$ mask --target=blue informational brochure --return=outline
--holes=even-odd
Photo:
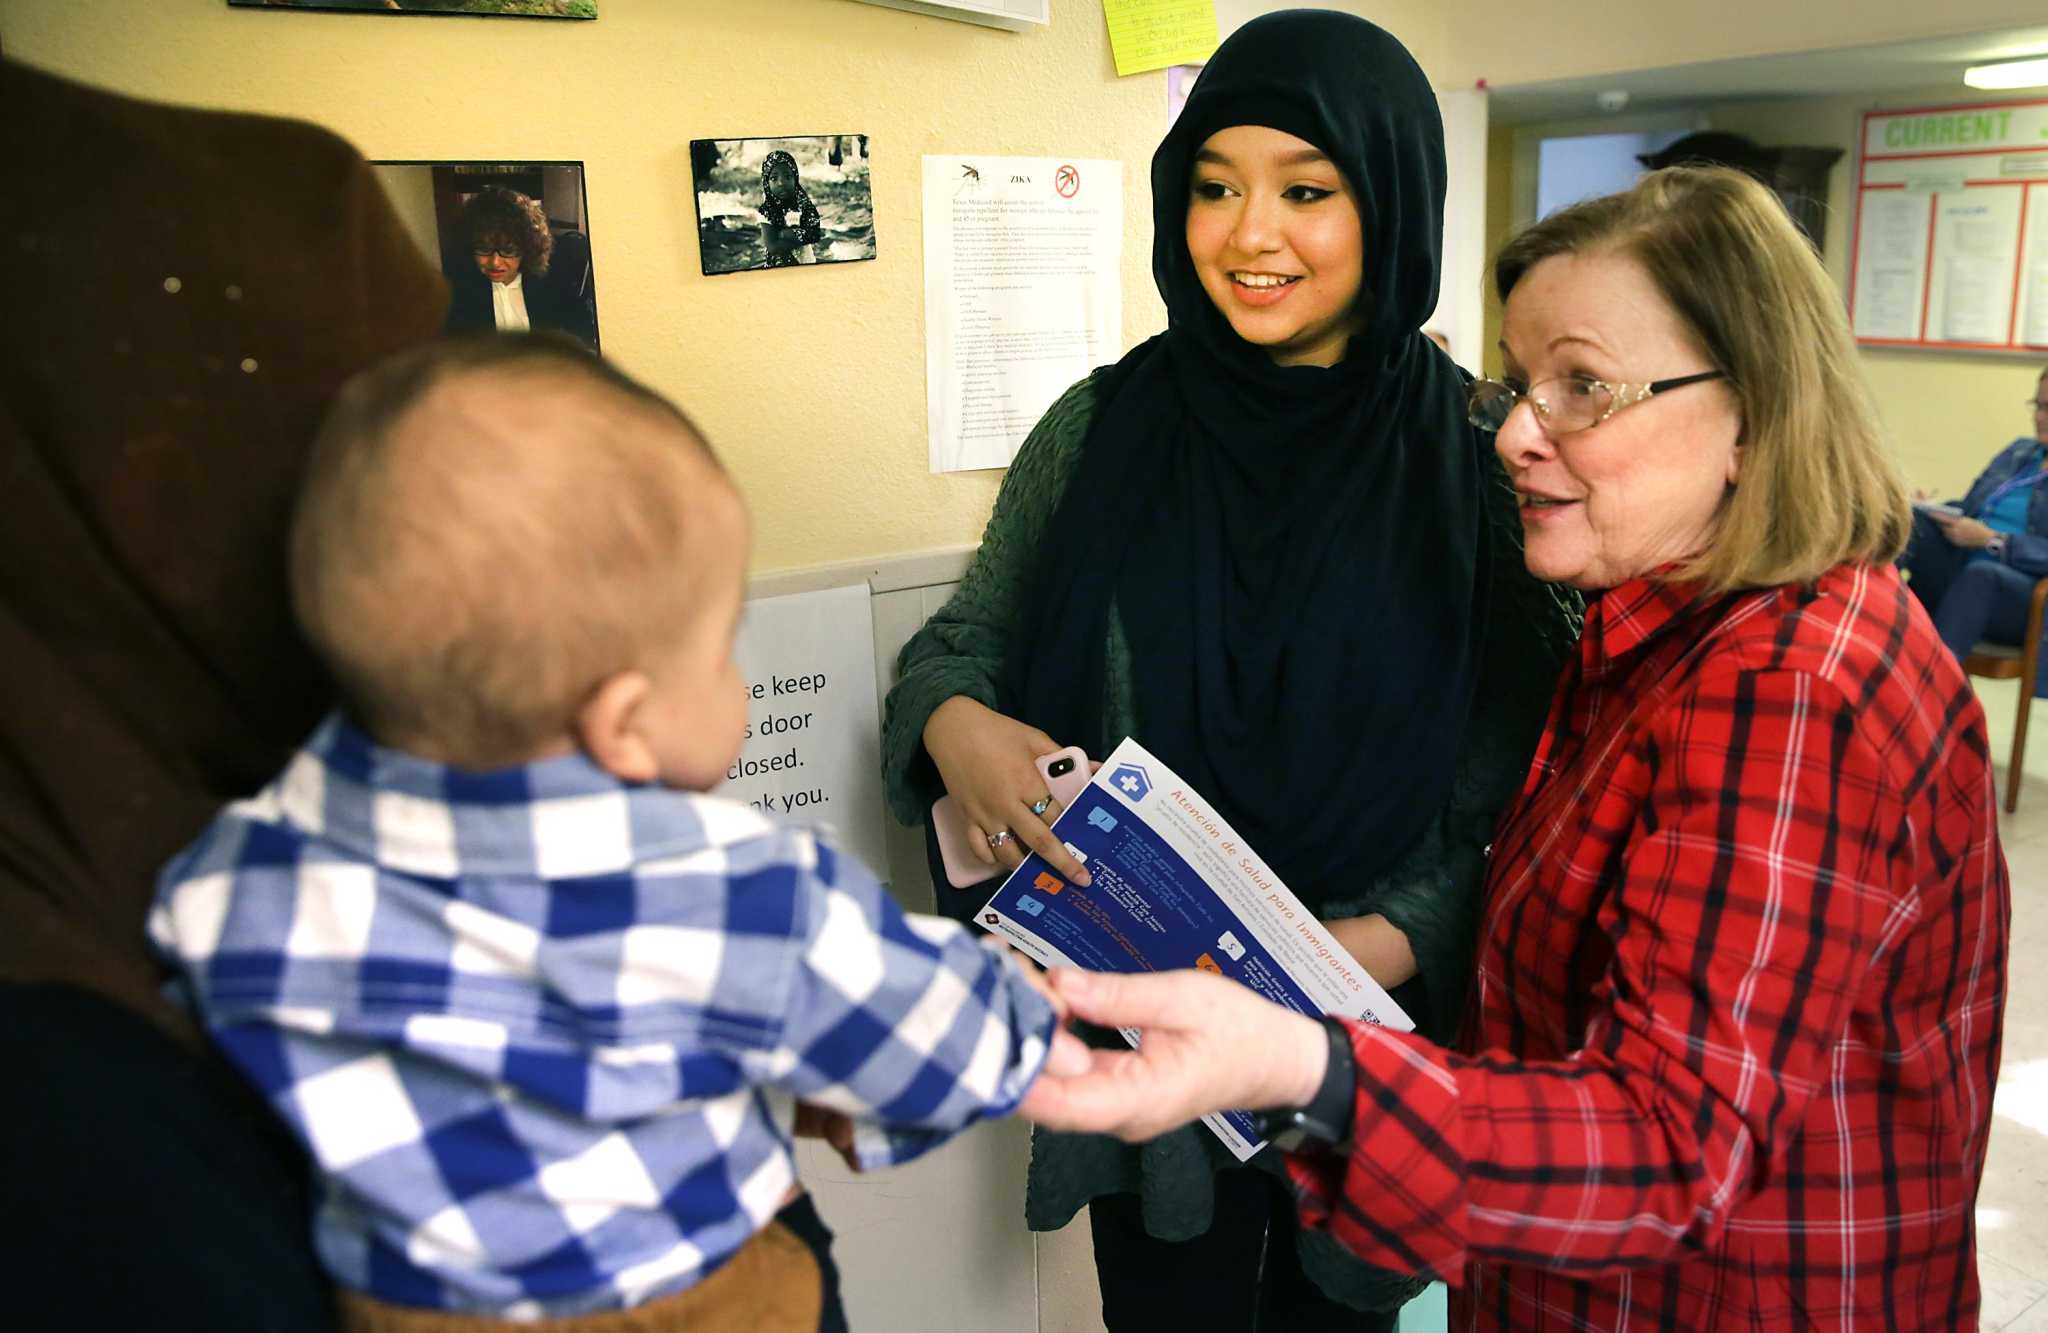
[[[1094,877],[1085,889],[1064,879],[1033,853],[1013,872],[978,915],[981,923],[1042,964],[1121,973],[1199,967],[1237,980],[1277,1003],[1310,1015],[1341,1014],[1407,1032],[1413,1023],[1207,803],[1137,742],[1125,739],[1051,827]],[[1203,1119],[1241,1162],[1263,1146],[1251,1116],[1234,1110]]]

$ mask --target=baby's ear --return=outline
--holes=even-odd
[[[643,708],[651,692],[651,681],[640,671],[621,671],[605,679],[583,704],[575,720],[578,743],[594,762],[618,779],[629,782],[654,782],[659,774],[658,758],[643,731]]]

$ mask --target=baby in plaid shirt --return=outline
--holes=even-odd
[[[314,1236],[325,1265],[344,1287],[382,1303],[533,1319],[636,1307],[699,1284],[790,1205],[824,1236],[795,1187],[791,1136],[797,1098],[851,1117],[861,1166],[902,1162],[981,1119],[1013,1112],[1045,1065],[1087,1061],[1027,972],[948,921],[903,914],[865,869],[821,838],[704,791],[722,778],[744,739],[743,685],[731,653],[743,599],[748,520],[740,497],[690,423],[672,405],[581,350],[530,334],[437,345],[398,357],[348,385],[314,446],[292,533],[292,587],[299,618],[347,699],[265,791],[231,806],[163,872],[150,926],[216,1041],[307,1145],[323,1187]]]

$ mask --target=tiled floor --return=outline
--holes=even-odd
[[[2037,706],[2018,812],[2002,818],[2002,839],[2010,873],[2013,904],[2008,993],[2001,1074],[1994,1110],[1992,1140],[1978,1209],[1983,1333],[2048,1333],[2048,968],[2032,965],[2048,956],[2048,699]],[[1064,1232],[1039,1238],[1041,1333],[1099,1333],[1102,1328],[1085,1216]],[[2012,687],[1987,683],[1983,700],[1994,754],[2007,754],[2012,733]],[[2002,800],[2006,771],[2001,763],[1998,782]]]

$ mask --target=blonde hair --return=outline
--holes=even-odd
[[[1738,398],[1743,421],[1739,483],[1727,498],[1705,549],[1672,575],[1717,592],[1811,581],[1841,562],[1890,562],[1903,550],[1911,529],[1910,502],[1900,466],[1875,416],[1839,295],[1813,249],[1773,194],[1746,174],[1728,168],[1674,167],[1649,173],[1628,191],[1581,203],[1545,218],[1510,240],[1494,261],[1495,284],[1503,303],[1522,276],[1544,259],[1566,254],[1615,253],[1639,263]]]
[[[493,768],[525,761],[573,732],[575,716],[594,688],[614,672],[651,666],[705,605],[704,538],[695,529],[711,493],[734,494],[694,428],[676,408],[567,340],[550,335],[492,335],[435,343],[384,362],[346,385],[313,444],[291,529],[291,584],[295,611],[357,721],[381,743],[462,767]]]

